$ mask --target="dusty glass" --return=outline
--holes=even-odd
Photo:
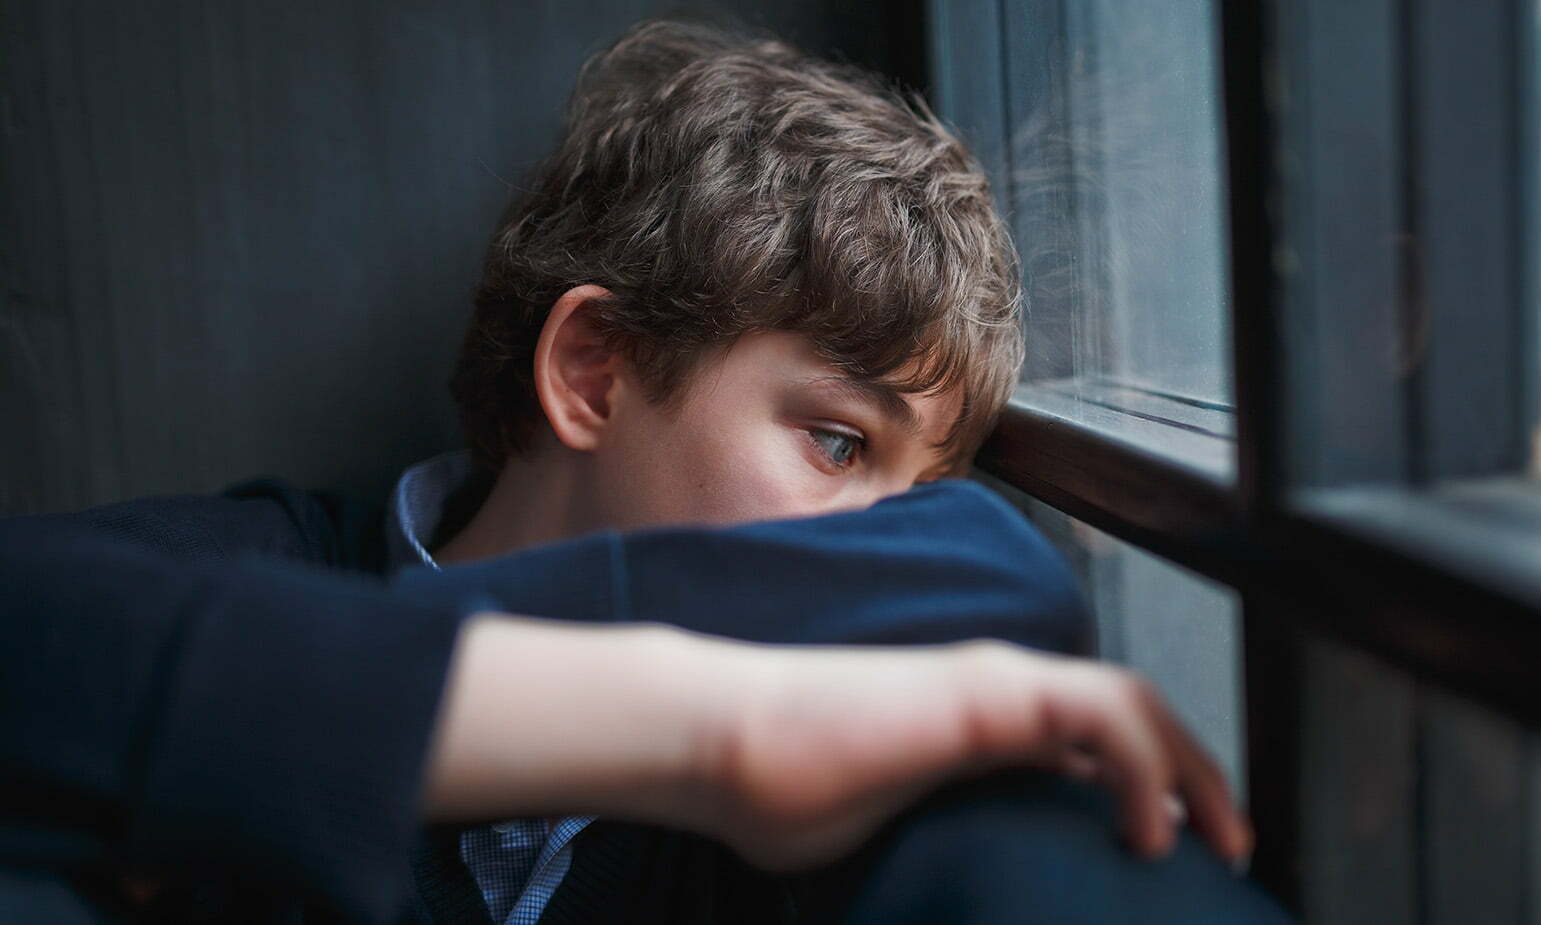
[[[1093,0],[1064,6],[1061,39],[1049,47],[1041,69],[1006,66],[1012,81],[1046,80],[1011,133],[1009,198],[1014,232],[1023,261],[1028,358],[1023,370],[1027,402],[1146,443],[1151,420],[1229,440],[1232,436],[1223,140],[1215,10],[1208,0],[1175,0],[1158,4],[1129,0]],[[1169,444],[1158,437],[1158,451],[1184,453],[1181,443]],[[1027,54],[1008,36],[1005,55]]]

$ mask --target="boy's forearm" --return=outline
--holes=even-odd
[[[753,670],[752,649],[727,645],[659,625],[585,626],[487,613],[467,619],[457,646],[426,771],[424,813],[433,820],[476,820],[510,816],[579,813],[679,824],[710,802],[710,782],[701,779],[725,717],[730,716],[734,669]]]
[[[760,866],[782,870],[833,860],[856,845],[917,795],[958,773],[1025,764],[1069,770],[1070,758],[1087,761],[1120,793],[1128,842],[1143,854],[1164,854],[1175,835],[1172,794],[1186,802],[1193,823],[1227,859],[1249,851],[1251,832],[1230,801],[1222,775],[1147,684],[1112,667],[991,642],[929,647],[797,647],[757,645],[705,637],[657,625],[579,626],[486,613],[468,619],[457,647],[428,764],[425,809],[429,818],[471,820],[507,816],[581,813],[669,825],[720,839]]]

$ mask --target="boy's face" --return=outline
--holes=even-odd
[[[865,507],[884,497],[948,474],[949,463],[936,448],[961,411],[959,394],[907,394],[849,379],[816,355],[804,336],[785,333],[755,333],[704,359],[677,406],[666,410],[642,399],[639,388],[624,389],[600,446],[594,451],[593,516],[597,522],[622,529],[664,524],[694,523],[721,524],[812,515]]]

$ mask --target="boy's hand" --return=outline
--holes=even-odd
[[[828,861],[856,847],[889,817],[939,782],[960,773],[1027,764],[1102,780],[1116,791],[1121,805],[1125,838],[1134,849],[1151,858],[1164,854],[1173,843],[1180,814],[1173,811],[1173,795],[1180,797],[1198,831],[1230,862],[1246,858],[1252,846],[1251,828],[1233,805],[1222,774],[1145,680],[1098,662],[1040,654],[1003,643],[975,642],[923,648],[808,648],[758,647],[724,703],[721,730],[704,776],[726,797],[704,826],[760,866],[783,869]]]
[[[1173,794],[1184,802],[1193,823],[1228,861],[1250,852],[1252,832],[1231,802],[1222,775],[1145,681],[1106,664],[1041,654],[996,641],[905,648],[772,646],[727,641],[653,624],[577,625],[488,614],[470,619],[462,633],[427,768],[425,811],[433,818],[472,821],[523,815],[590,814],[681,826],[722,840],[762,867],[787,869],[829,861],[853,849],[903,807],[950,776],[1028,764],[1102,779],[1119,794],[1127,842],[1149,857],[1165,853],[1174,838]]]

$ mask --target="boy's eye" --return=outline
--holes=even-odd
[[[839,431],[817,428],[809,429],[810,436],[816,447],[833,463],[842,469],[849,466],[863,446],[865,441],[860,437]]]

